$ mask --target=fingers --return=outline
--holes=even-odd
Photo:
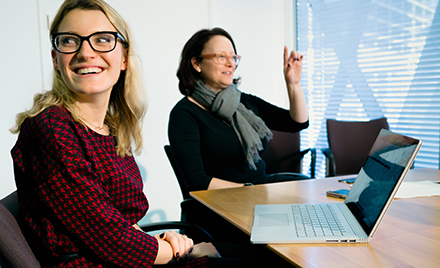
[[[194,246],[194,251],[191,253],[190,258],[195,259],[199,258],[203,256],[207,256],[211,258],[221,258],[220,254],[219,253],[215,247],[210,243],[203,242],[195,245]]]
[[[301,62],[302,62],[303,58],[303,55],[296,51],[291,51],[290,55],[289,56],[287,46],[284,46],[284,69],[286,73],[287,69],[291,67],[296,61]]]
[[[290,59],[292,59],[294,61],[302,61],[303,57],[300,53],[296,51],[292,51],[290,55]]]
[[[188,258],[188,255],[192,252],[194,244],[192,239],[188,238],[186,235],[182,235],[179,240],[180,244],[181,251],[180,258],[184,258],[184,259]]]
[[[139,231],[142,231],[142,229],[140,228],[138,224],[134,224],[133,227]]]
[[[188,255],[192,252],[194,244],[192,239],[189,238],[185,235],[181,235],[173,231],[167,232],[169,231],[166,231],[160,235],[160,238],[168,242],[171,246],[173,250],[173,254],[175,258],[179,261],[188,258]]]
[[[288,51],[287,46],[284,46],[284,69],[288,68],[287,67],[288,61]]]

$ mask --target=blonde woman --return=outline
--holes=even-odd
[[[142,123],[146,109],[141,69],[134,50],[130,32],[125,22],[114,9],[102,0],[66,0],[60,8],[52,24],[50,31],[53,48],[52,55],[54,69],[53,88],[48,92],[35,95],[32,109],[17,115],[16,127],[11,131],[20,134],[12,152],[20,211],[21,226],[30,245],[43,267],[150,267],[154,264],[167,264],[173,262],[180,266],[185,259],[184,267],[204,267],[208,265],[208,258],[199,256],[218,256],[216,249],[210,244],[205,243],[194,245],[192,239],[172,231],[153,237],[139,230],[137,223],[145,214],[149,206],[143,191],[140,173],[131,151],[138,153],[142,151]]]

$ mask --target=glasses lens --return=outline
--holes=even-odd
[[[54,46],[55,44],[57,50],[64,53],[68,53],[75,52],[78,48],[81,41],[81,40],[78,36],[67,34],[62,34],[55,37],[54,42]]]
[[[232,58],[235,63],[235,65],[238,65],[240,60],[240,56],[236,55],[237,56],[233,56]]]
[[[108,52],[114,49],[116,45],[116,37],[114,34],[108,33],[96,33],[91,36],[90,37],[90,43],[93,49],[99,52]]]
[[[222,53],[217,53],[216,57],[217,61],[217,63],[221,64],[225,64],[227,59],[226,55]]]

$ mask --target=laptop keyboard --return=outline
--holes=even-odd
[[[347,233],[338,219],[334,217],[334,211],[332,207],[325,204],[308,205],[300,204],[292,205],[293,215],[297,233],[298,237],[328,237],[346,235]]]

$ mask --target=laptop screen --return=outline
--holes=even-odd
[[[393,197],[397,190],[396,186],[400,185],[400,179],[406,167],[412,165],[414,154],[420,149],[418,145],[420,141],[382,129],[371,150],[367,159],[349,193],[344,201],[363,228],[369,236],[372,231],[387,203]]]

